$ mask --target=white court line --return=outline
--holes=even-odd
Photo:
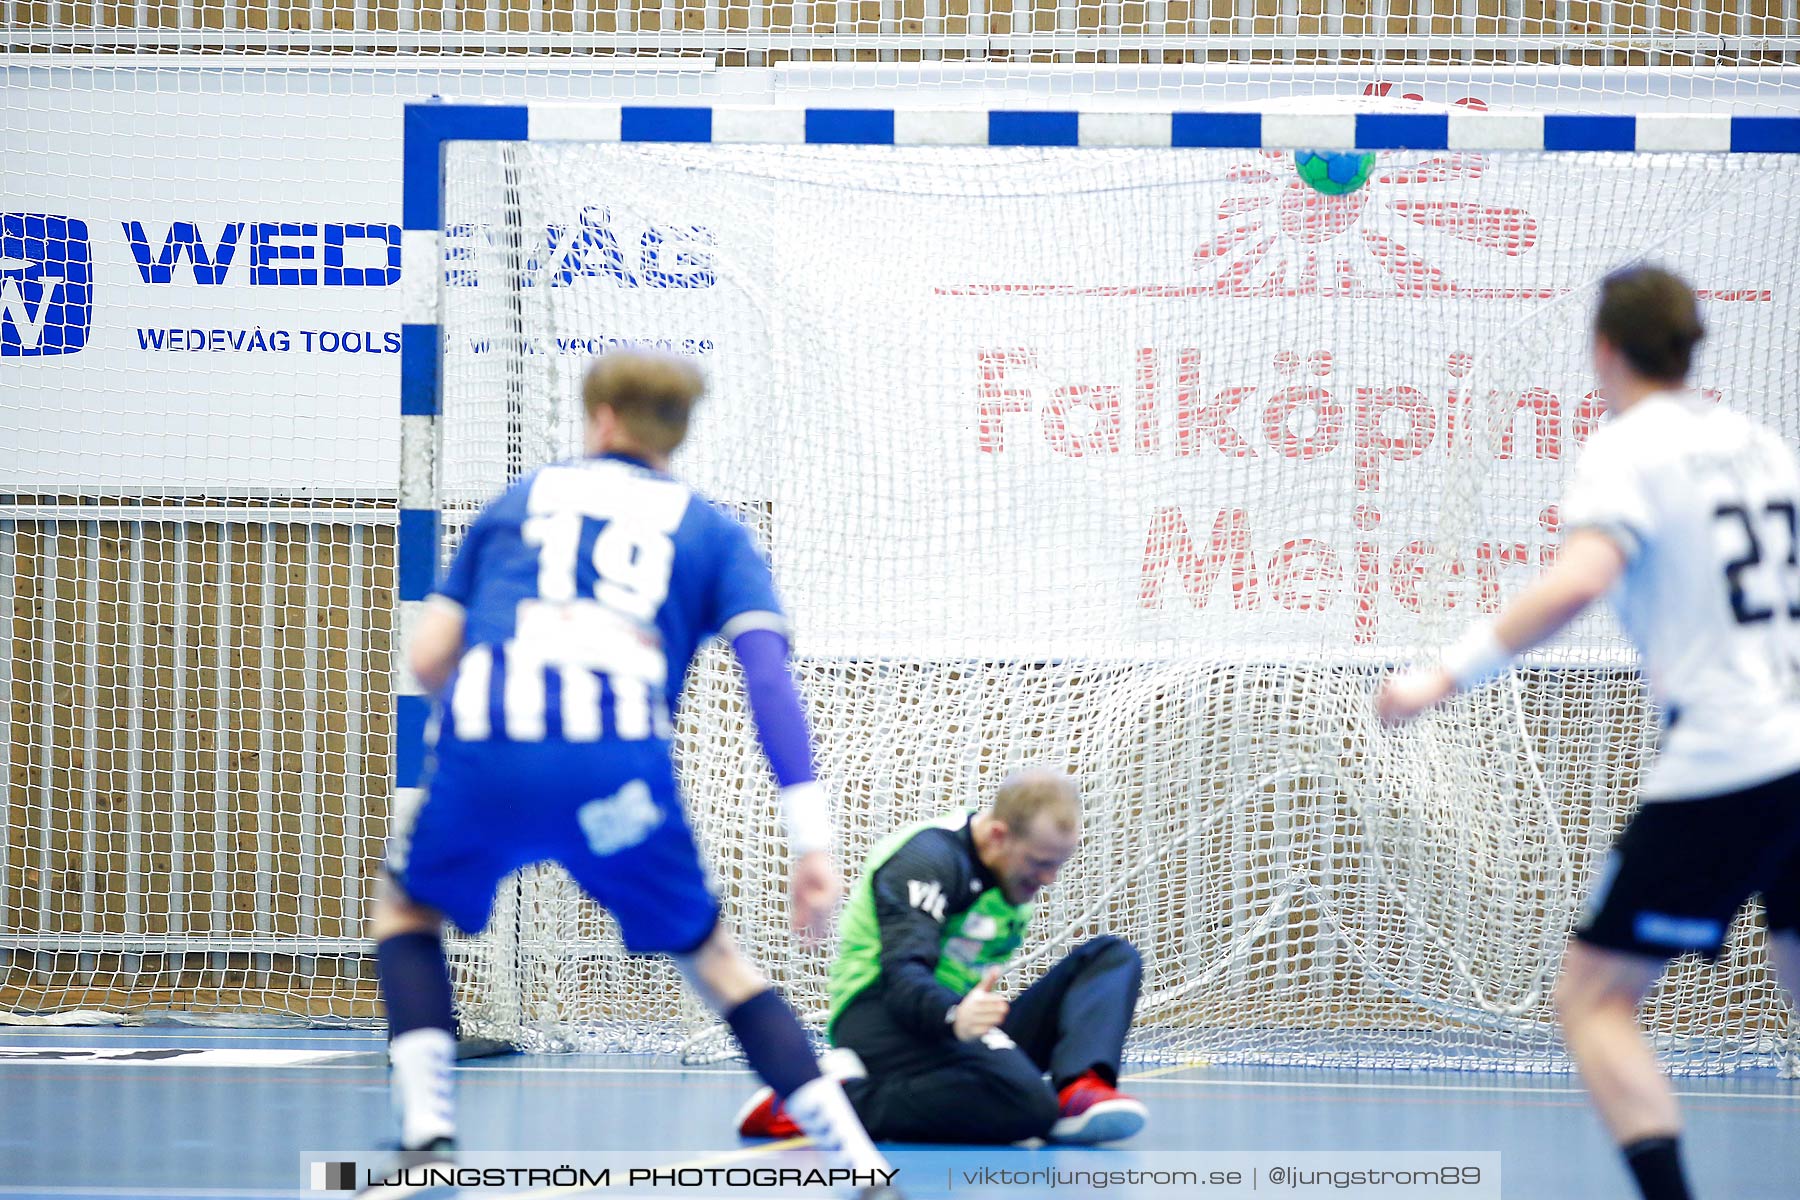
[[[1528,1086],[1386,1082],[1279,1081],[1267,1080],[1151,1078],[1123,1075],[1120,1082],[1136,1086],[1229,1088],[1234,1087],[1328,1091],[1351,1090],[1441,1093],[1546,1094],[1580,1097],[1586,1094],[1577,1087],[1532,1087]],[[460,1073],[499,1073],[647,1076],[660,1075],[714,1076],[753,1078],[747,1068],[671,1067],[525,1066],[487,1060],[491,1065],[459,1064],[453,1069]],[[1678,1090],[1672,1094],[1680,1098],[1773,1101],[1786,1104],[1800,1104],[1800,1086],[1788,1093],[1752,1093]],[[280,1070],[369,1070],[375,1063],[296,1063],[270,1068]],[[20,1063],[9,1065],[82,1065],[78,1063]],[[85,1065],[105,1065],[102,1059]],[[197,1063],[171,1065],[202,1066]]]
[[[1582,1096],[1585,1092],[1575,1087],[1515,1087],[1497,1084],[1481,1085],[1414,1083],[1244,1080],[1218,1079],[1140,1078],[1128,1074],[1121,1077],[1121,1083],[1158,1086],[1219,1087],[1253,1087],[1328,1090],[1344,1089],[1357,1090],[1445,1092],[1485,1092],[1497,1094],[1537,1093]],[[636,1067],[591,1067],[575,1065],[561,1067],[507,1066],[484,1067],[457,1065],[456,1071],[517,1071],[523,1073],[560,1073],[616,1075],[751,1075],[747,1069],[725,1070],[714,1068]],[[1676,1091],[1677,1096],[1701,1098],[1722,1098],[1800,1102],[1800,1088],[1791,1094]]]
[[[175,1200],[203,1200],[207,1197],[242,1198],[249,1200],[293,1200],[317,1195],[309,1190],[168,1188],[162,1187],[50,1186],[0,1185],[0,1196],[48,1196],[143,1197],[147,1200],[163,1197]],[[667,1200],[667,1193],[625,1193],[587,1189],[579,1192],[557,1193],[572,1196],[587,1194],[603,1194],[610,1200]],[[817,1200],[816,1196],[777,1197],[767,1200]],[[519,1195],[535,1198],[543,1194],[527,1192]]]
[[[1299,1089],[1493,1093],[1497,1095],[1531,1093],[1584,1096],[1580,1088],[1537,1087],[1386,1082],[1277,1081],[1219,1079],[1141,1078],[1127,1074],[1121,1077],[1121,1083],[1138,1085],[1188,1087],[1253,1087]],[[485,1067],[458,1065],[456,1071],[517,1071],[523,1073],[565,1073],[611,1075],[752,1075],[747,1069],[652,1067],[615,1068],[578,1066],[550,1067],[508,1065]],[[1800,1104],[1800,1089],[1791,1094],[1676,1091],[1675,1096],[1708,1099],[1770,1100]],[[332,1069],[329,1064],[320,1064],[325,1069]]]
[[[1532,1094],[1551,1094],[1581,1098],[1587,1094],[1578,1087],[1533,1087],[1498,1085],[1429,1084],[1246,1080],[1218,1079],[1135,1078],[1127,1075],[1120,1078],[1122,1084],[1161,1086],[1243,1087],[1281,1089],[1407,1091],[1447,1093],[1484,1093],[1496,1095]],[[1790,1094],[1675,1091],[1674,1096],[1707,1099],[1771,1100],[1787,1103],[1800,1103],[1800,1090]]]
[[[22,1026],[0,1025],[0,1040],[16,1035],[35,1036],[80,1036],[87,1035],[195,1040],[204,1039],[281,1042],[310,1041],[320,1042],[343,1041],[358,1043],[382,1040],[385,1036],[381,1030],[359,1031],[348,1030],[312,1033],[300,1031],[290,1034],[181,1026]]]
[[[280,1068],[367,1057],[367,1052],[356,1050],[323,1050],[315,1047],[274,1049],[234,1046],[194,1046],[153,1048],[126,1046],[47,1045],[39,1047],[0,1047],[0,1063],[23,1063],[37,1065],[68,1063],[73,1065],[128,1064],[149,1068],[162,1067],[257,1067]]]
[[[321,1042],[336,1042],[343,1039],[358,1042],[383,1036],[381,1029],[296,1029],[290,1034],[276,1029],[215,1029],[209,1025],[0,1025],[0,1039],[15,1033],[28,1034],[73,1034],[94,1033],[123,1038],[247,1038],[279,1038],[296,1042],[316,1038]]]
[[[242,1189],[136,1186],[126,1187],[96,1186],[39,1186],[0,1184],[0,1195],[34,1196],[38,1195],[71,1196],[171,1197],[175,1198],[236,1197],[276,1200],[311,1195],[308,1191],[297,1189]]]

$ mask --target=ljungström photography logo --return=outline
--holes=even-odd
[[[324,1191],[354,1191],[356,1187],[356,1166],[355,1162],[339,1161],[315,1162],[311,1164],[311,1186],[313,1190]]]

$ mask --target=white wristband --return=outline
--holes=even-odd
[[[1493,621],[1489,620],[1474,624],[1454,643],[1445,649],[1442,659],[1442,667],[1454,680],[1459,690],[1468,690],[1478,687],[1503,673],[1510,664],[1514,656],[1499,640]]]
[[[832,828],[828,804],[824,790],[815,780],[780,788],[781,807],[792,855],[797,858],[811,852],[828,850],[831,842]]]

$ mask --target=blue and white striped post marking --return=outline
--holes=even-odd
[[[403,170],[403,316],[400,367],[401,450],[396,570],[395,812],[404,812],[418,803],[430,701],[405,662],[405,645],[438,570],[440,522],[435,476],[441,394],[438,306],[442,261],[442,148],[452,140],[525,140],[528,131],[527,110],[522,106],[408,104],[404,117]]]
[[[434,477],[441,390],[437,302],[442,263],[442,147],[448,141],[549,141],[936,146],[1209,148],[1319,150],[1800,153],[1800,117],[1663,114],[1561,114],[1474,112],[1304,112],[1200,111],[1163,113],[1050,111],[593,105],[481,105],[427,103],[407,105],[404,118],[403,287],[406,295],[401,360],[402,443],[397,574],[396,809],[417,800],[430,702],[404,664],[405,639],[437,572],[440,524]]]

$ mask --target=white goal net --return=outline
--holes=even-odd
[[[801,623],[800,662],[851,866],[880,829],[982,795],[1006,766],[1038,758],[1078,769],[1097,808],[1080,868],[1040,918],[1039,961],[1096,929],[1130,932],[1153,961],[1140,1050],[1416,1062],[1427,1043],[1491,1063],[1550,1064],[1544,975],[1594,853],[1621,818],[1651,733],[1624,651],[1602,623],[1430,731],[1382,740],[1360,723],[1370,670],[1431,643],[1533,571],[1557,540],[1551,504],[1593,414],[1577,334],[1595,274],[1640,252],[1671,255],[1713,294],[1705,386],[1795,428],[1784,393],[1794,285],[1791,167],[1751,156],[1382,155],[1371,183],[1340,202],[1298,188],[1289,156],[1244,152],[839,151],[501,146],[455,153],[445,271],[446,529],[511,474],[567,447],[572,372],[612,339],[664,341],[708,364],[716,394],[682,466],[763,536]],[[1789,114],[1800,100],[1800,9],[1793,0],[1525,5],[1482,0],[1077,4],[1069,0],[681,0],[209,0],[164,4],[2,4],[0,294],[0,1020],[150,1012],[226,1022],[380,1022],[365,916],[416,739],[396,727],[398,352],[402,337],[402,107],[420,101],[1282,111],[1325,103],[1403,110]],[[473,1023],[547,1044],[674,1044],[707,1028],[661,966],[621,961],[599,917],[542,882],[509,888],[493,938],[465,961]],[[784,941],[777,828],[728,669],[710,659],[695,679],[683,746],[698,821],[756,956],[816,1010],[822,960]],[[1655,1018],[1702,1067],[1761,1060],[1787,1033],[1752,935],[1740,930],[1727,966],[1680,966]]]
[[[446,150],[440,494],[450,533],[512,473],[575,446],[577,375],[594,350],[645,343],[696,356],[713,387],[676,471],[739,512],[764,540],[797,626],[797,658],[848,865],[892,827],[986,799],[1005,770],[1034,761],[1073,769],[1089,805],[1081,853],[1044,899],[1026,958],[1036,968],[1100,932],[1129,936],[1147,961],[1135,1052],[1184,1059],[1559,1069],[1547,995],[1587,878],[1626,814],[1655,731],[1626,646],[1607,618],[1590,618],[1519,671],[1404,734],[1376,729],[1367,699],[1376,670],[1434,646],[1531,577],[1558,544],[1556,497],[1599,413],[1585,352],[1593,287],[1605,272],[1646,255],[1684,271],[1708,297],[1700,387],[1799,436],[1791,386],[1800,359],[1784,304],[1800,254],[1795,163],[1784,156],[1383,152],[1360,192],[1328,198],[1300,181],[1291,153],[1242,150],[793,147],[476,143]],[[672,1047],[708,1027],[664,965],[633,961],[558,871],[540,871],[507,890],[492,934],[460,955],[471,1023],[538,1046]],[[726,656],[699,663],[681,717],[681,761],[690,810],[742,940],[803,1008],[820,1008],[823,958],[790,944],[776,808]],[[1775,1060],[1793,1036],[1752,916],[1738,925],[1721,965],[1678,964],[1646,1014],[1678,1070],[1712,1071]]]

